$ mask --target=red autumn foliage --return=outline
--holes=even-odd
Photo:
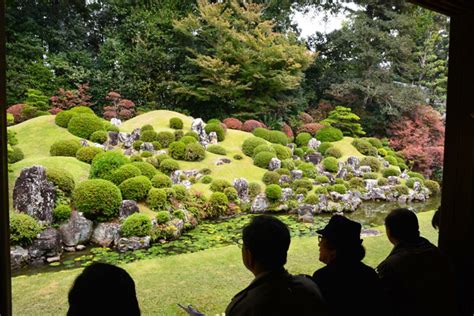
[[[258,127],[261,127],[266,128],[266,126],[262,123],[258,121],[254,120],[249,120],[245,121],[242,127],[242,130],[248,132],[253,132],[254,129]]]
[[[280,130],[286,134],[288,138],[292,139],[294,136],[294,134],[291,128],[288,124],[284,123],[281,128],[282,129]]]
[[[103,111],[104,109],[103,117],[108,120],[113,118],[117,118],[123,120],[129,119],[134,116],[135,112],[135,105],[133,101],[126,99],[122,99],[121,95],[117,92],[111,91],[106,95],[106,100],[111,102],[111,105],[104,106]]]
[[[316,107],[311,108],[307,111],[309,114],[314,120],[314,121],[318,122],[327,118],[328,114],[336,107],[329,102],[324,100],[321,100]]]
[[[226,124],[221,122],[220,125],[224,130],[225,133],[227,133],[227,130],[228,128]]]
[[[298,129],[298,133],[305,132],[310,133],[313,137],[316,133],[316,132],[325,127],[325,126],[319,123],[308,123],[310,124],[305,124],[299,127]]]
[[[394,149],[399,150],[404,154],[407,159],[413,163],[413,170],[421,172],[427,176],[431,175],[434,169],[442,167],[443,162],[445,127],[440,113],[435,110],[431,107],[426,105],[418,105],[414,111],[403,116],[401,120],[393,124],[389,130],[392,136],[390,140],[390,144]]]
[[[227,118],[223,120],[223,122],[229,129],[233,129],[240,130],[242,129],[243,123],[239,120],[235,118]]]
[[[25,118],[22,113],[23,110],[26,106],[26,104],[16,104],[11,106],[7,109],[7,113],[9,113],[13,115],[14,117],[14,123],[17,124],[24,121],[25,119]]]
[[[49,113],[53,115],[55,115],[64,110],[61,109],[59,108],[54,107],[56,108],[52,108],[48,110]]]
[[[65,90],[62,88],[58,89],[57,95],[51,97],[50,102],[53,108],[51,113],[56,112],[60,112],[55,109],[63,110],[67,110],[74,107],[79,106],[84,106],[88,107],[92,105],[90,101],[92,97],[87,93],[89,88],[88,84],[80,84],[77,90]]]
[[[307,124],[315,122],[314,121],[314,119],[308,113],[302,112],[298,115],[299,120],[301,120],[303,124]]]

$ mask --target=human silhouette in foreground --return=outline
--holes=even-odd
[[[327,265],[313,273],[313,279],[321,289],[322,295],[328,304],[330,316],[349,315],[392,315],[386,309],[382,309],[386,301],[382,293],[380,281],[374,269],[361,262],[365,255],[365,250],[362,245],[360,224],[340,215],[334,215],[324,229],[318,230],[319,238],[319,260]]]
[[[247,288],[235,295],[225,312],[225,316],[266,315],[327,315],[326,308],[318,288],[314,282],[308,277],[291,275],[284,269],[287,259],[287,253],[290,243],[290,233],[286,225],[276,218],[271,216],[256,216],[243,230],[243,236],[242,259],[245,267],[253,273],[255,278]]]
[[[418,220],[414,212],[401,208],[391,211],[385,220],[385,225],[388,239],[395,246],[389,255],[377,268],[383,286],[390,300],[389,307],[398,315],[410,316],[415,315],[421,316],[426,315],[457,315],[454,292],[453,273],[447,258],[443,255],[437,247],[424,238],[420,236]]]
[[[96,263],[84,269],[84,270],[76,279],[68,295],[69,305],[68,316],[72,316],[119,315],[135,316],[140,315],[140,311],[136,295],[134,282],[127,272],[121,268],[108,264],[100,263]]]

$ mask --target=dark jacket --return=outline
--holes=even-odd
[[[339,262],[336,261],[316,271],[313,275],[313,279],[319,287],[324,298],[328,305],[329,311],[329,315],[334,316],[355,316],[362,315],[366,316],[373,315],[391,315],[381,311],[386,301],[382,293],[380,281],[375,270],[359,261]]]
[[[377,268],[378,273],[385,291],[390,300],[390,305],[397,315],[411,316],[412,315],[429,315],[433,316],[440,315],[455,315],[454,308],[454,288],[451,268],[448,259],[441,253],[439,249],[424,238],[420,237],[410,242],[404,242],[397,245],[388,256]]]
[[[247,288],[235,295],[225,312],[226,316],[237,316],[293,315],[314,316],[327,315],[326,308],[321,296],[319,289],[309,277],[301,276],[294,276],[289,274],[286,270],[282,269],[270,273],[254,280]]]

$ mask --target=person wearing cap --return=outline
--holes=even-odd
[[[225,316],[276,316],[280,315],[319,316],[328,316],[326,305],[321,296],[319,288],[309,277],[298,275],[292,275],[285,270],[284,266],[287,260],[287,253],[290,243],[290,233],[288,227],[274,216],[255,216],[243,230],[242,260],[245,266],[255,277],[248,287],[235,295],[225,311]]]
[[[384,307],[386,301],[382,293],[380,281],[374,269],[361,262],[365,255],[365,251],[360,237],[361,225],[341,215],[334,215],[323,229],[317,231],[319,235],[319,260],[327,265],[313,273],[313,279],[320,288],[324,298],[327,302],[331,316],[348,315],[356,316],[361,315],[391,315]]]
[[[453,274],[450,263],[437,247],[424,238],[420,236],[418,220],[416,214],[409,209],[401,208],[390,211],[385,220],[386,233],[389,241],[395,246],[388,257],[376,268],[382,283],[383,288],[390,300],[389,305],[396,315],[410,316],[415,315],[457,315],[455,301]]]

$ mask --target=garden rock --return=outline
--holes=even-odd
[[[86,249],[86,246],[84,245],[77,245],[75,248],[76,251],[82,251]]]
[[[197,133],[199,137],[199,142],[204,145],[207,145],[209,141],[208,136],[204,129],[205,125],[204,121],[200,118],[196,118],[198,119],[194,119],[191,125],[191,130]]]
[[[197,169],[193,169],[189,170],[184,170],[183,173],[187,178],[194,177],[197,179],[198,179],[203,176],[201,175]]]
[[[317,150],[321,144],[322,143],[318,140],[314,138],[311,138],[308,143],[307,146],[312,149]]]
[[[291,183],[292,181],[291,177],[287,175],[282,175],[279,180],[279,184],[282,185]]]
[[[343,203],[343,207],[345,211],[349,211],[353,212],[354,211],[362,204],[362,200],[360,196],[360,193],[356,192],[349,192],[341,197],[341,202]]]
[[[192,226],[192,227],[196,227],[198,224],[198,220],[196,216],[191,212],[187,210],[181,210],[184,212],[186,220],[186,223]]]
[[[381,232],[375,229],[362,229],[361,234],[361,238],[368,237],[373,237],[381,235]]]
[[[118,134],[118,138],[119,142],[124,143],[124,147],[129,148],[127,147],[131,147],[132,143],[129,141],[130,135],[130,134],[122,132],[121,132]],[[128,146],[125,145],[125,143],[128,143]]]
[[[300,193],[301,194],[297,194],[296,196],[296,200],[298,203],[302,203],[303,202],[305,197],[304,196],[304,195]]]
[[[383,159],[382,164],[383,168],[387,168],[390,167],[390,163],[388,161],[384,160]]]
[[[422,186],[420,182],[419,181],[415,181],[413,184],[413,190],[418,193],[422,191]]]
[[[346,168],[341,168],[343,169],[340,169],[336,175],[336,178],[345,179],[347,176],[348,172]]]
[[[89,220],[84,217],[82,213],[75,211],[73,211],[70,218],[66,223],[61,225],[59,229],[63,243],[67,246],[71,247],[88,241],[92,235],[93,227],[93,223]]]
[[[129,148],[124,151],[124,155],[129,156],[133,155],[135,152],[135,150],[131,147]]]
[[[386,179],[388,179],[388,184],[391,185],[396,185],[400,183],[399,178],[395,176],[390,176]]]
[[[329,179],[330,184],[331,183],[334,183],[335,182],[335,178],[333,174],[329,172],[325,171],[321,172],[321,174],[325,176]]]
[[[112,118],[110,121],[112,125],[116,126],[120,126],[122,122],[121,120],[116,118]]]
[[[233,186],[236,190],[238,194],[239,199],[244,202],[248,202],[249,200],[249,194],[248,181],[244,178],[237,178],[233,180]]]
[[[139,128],[135,128],[130,135],[130,136],[129,140],[133,143],[135,141],[139,140],[141,135],[141,129]]]
[[[28,251],[30,256],[34,261],[43,262],[50,257],[54,257],[59,256],[62,252],[61,242],[61,238],[60,234],[57,229],[52,228],[48,228],[40,233],[29,248]]]
[[[19,211],[26,213],[42,223],[51,224],[53,220],[52,212],[55,206],[56,192],[54,185],[49,181],[47,179],[45,168],[41,166],[32,166],[32,167],[22,169],[20,176],[16,179],[13,194],[13,207]]]
[[[297,179],[302,179],[303,175],[303,172],[300,170],[294,169],[296,170],[292,170],[291,173],[292,178],[296,180]]]
[[[302,216],[298,216],[298,221],[305,223],[314,223],[314,216],[310,214],[306,214]]]
[[[362,173],[367,173],[372,171],[370,166],[362,166],[361,165],[360,170]]]
[[[81,139],[80,142],[81,146],[84,147],[89,147],[89,144],[87,140],[83,139]]]
[[[257,195],[252,204],[251,208],[251,212],[254,213],[261,213],[267,210],[270,204],[264,193],[260,193],[262,194]]]
[[[291,155],[293,155],[295,147],[296,147],[294,143],[290,143],[286,145],[289,149],[290,147],[291,153]]]
[[[146,142],[145,142],[141,144],[140,149],[140,150],[145,151],[153,152],[154,151],[154,147],[152,143]]]
[[[360,162],[358,158],[354,156],[350,156],[349,158],[348,156],[347,162],[346,162],[348,166],[349,166],[354,170],[358,170],[360,166]]]
[[[209,144],[216,144],[218,143],[218,139],[217,134],[216,132],[210,132],[209,137]]]
[[[313,163],[315,165],[319,164],[322,161],[323,157],[321,153],[312,153],[304,156],[305,160],[305,161]]]
[[[132,200],[123,200],[121,204],[121,206],[119,210],[119,216],[120,220],[123,220],[129,216],[135,213],[139,212],[139,209],[136,201]]]
[[[344,168],[345,164],[345,163],[340,161],[339,163],[338,161],[338,172]]]
[[[399,177],[402,179],[406,179],[405,180],[409,178],[409,177],[406,170],[404,170]]]
[[[368,179],[364,180],[365,182],[366,189],[369,191],[373,189],[373,188],[377,186],[378,181],[374,179]]]
[[[105,150],[106,148],[107,147],[102,144],[96,143],[94,143],[94,147],[100,148]]]
[[[16,270],[19,269],[28,264],[29,259],[29,254],[28,250],[25,249],[20,246],[15,246],[10,248],[10,261],[12,270]]]
[[[215,164],[217,165],[230,164],[231,162],[232,161],[228,158],[218,158],[220,159],[216,160]]]
[[[281,160],[277,158],[272,158],[269,163],[269,170],[272,171],[276,170],[277,169],[281,168]]]
[[[119,233],[120,229],[120,225],[116,223],[99,223],[93,232],[91,240],[93,243],[99,245],[103,247],[111,247],[114,243],[118,242],[119,237],[120,239]]]
[[[281,201],[283,201],[285,202],[289,200],[293,197],[293,190],[290,188],[283,188],[282,191],[282,196]]]
[[[176,239],[180,237],[184,229],[184,221],[180,219],[176,218],[175,218],[168,222],[168,225],[174,226],[176,228],[173,232],[173,235],[171,239]]]
[[[318,208],[321,211],[326,211],[328,208],[328,203],[329,201],[327,195],[320,195],[319,199]]]
[[[150,247],[150,243],[151,239],[149,235],[144,237],[136,237],[124,238],[120,238],[117,244],[117,250],[120,252],[125,252],[129,250],[146,249]]]
[[[171,179],[173,184],[180,184],[181,180],[181,176],[183,175],[183,171],[181,170],[175,170],[170,176]]]

